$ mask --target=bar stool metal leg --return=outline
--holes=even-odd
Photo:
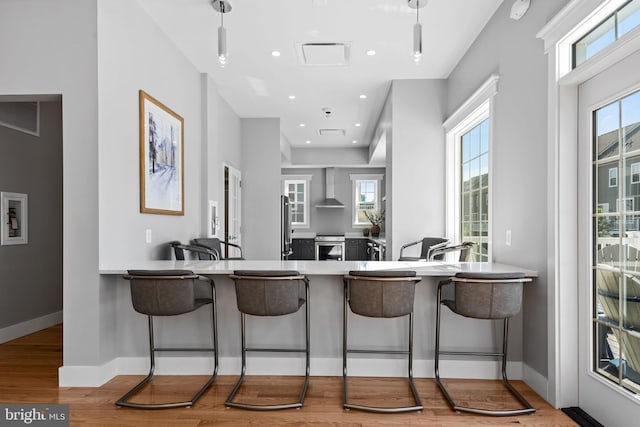
[[[140,409],[165,409],[183,407],[191,407],[207,390],[216,380],[218,371],[218,359],[217,320],[215,286],[211,280],[212,320],[212,348],[155,348],[153,316],[148,315],[150,367],[148,374],[145,378],[119,399],[115,402],[117,407],[128,407]],[[205,384],[187,401],[154,404],[146,403],[138,403],[127,401],[132,397],[138,393],[142,388],[153,380],[155,369],[155,352],[169,352],[171,351],[180,352],[214,352],[214,371]]]
[[[241,365],[241,374],[239,378],[225,402],[225,406],[253,410],[269,410],[290,409],[294,408],[298,409],[302,407],[308,387],[310,374],[310,319],[309,296],[309,289],[308,282],[305,278],[305,349],[287,349],[249,348],[246,345],[246,314],[241,312]],[[270,405],[260,404],[252,404],[232,401],[236,395],[244,381],[246,376],[246,354],[248,351],[257,352],[270,352],[305,353],[305,378],[299,398],[297,402]]]
[[[507,364],[508,322],[508,318],[503,319],[503,329],[502,352],[498,353],[478,352],[466,352],[444,351],[440,351],[441,314],[442,300],[442,287],[450,283],[450,280],[439,284],[437,292],[436,328],[435,349],[435,381],[451,408],[458,412],[465,412],[483,415],[504,416],[530,414],[535,412],[536,410],[510,383],[507,378],[506,368]],[[441,381],[439,370],[439,362],[441,354],[463,356],[467,355],[497,357],[501,357],[501,371],[503,384],[525,408],[519,409],[493,410],[458,405]]]
[[[409,333],[407,351],[388,351],[366,350],[356,350],[348,348],[348,320],[348,312],[347,308],[349,296],[348,284],[348,280],[345,278],[344,287],[343,312],[343,407],[348,410],[353,409],[376,413],[398,413],[416,411],[423,411],[423,406],[416,388],[413,381],[413,312],[409,313],[408,325]],[[349,353],[387,354],[398,354],[407,355],[408,361],[408,375],[407,379],[416,405],[411,406],[397,407],[382,407],[361,405],[349,403],[348,394],[348,386],[347,359]]]

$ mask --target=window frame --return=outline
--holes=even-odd
[[[630,184],[639,184],[640,182],[640,162],[635,162],[630,164]],[[634,179],[634,174],[637,178],[638,179]]]
[[[312,175],[284,175],[281,177],[282,185],[282,194],[288,197],[288,185],[293,184],[303,184],[304,200],[303,202],[292,202],[290,199],[290,203],[298,203],[303,205],[303,222],[294,222],[292,219],[291,225],[292,229],[306,229],[310,228],[311,219],[310,216],[310,202],[309,198],[310,194],[310,182],[312,178]]]
[[[359,222],[357,213],[358,209],[357,193],[359,188],[359,183],[366,182],[372,182],[375,184],[374,189],[374,205],[373,210],[381,211],[381,183],[384,177],[384,174],[350,174],[350,178],[352,182],[352,205],[351,203],[352,211],[351,215],[352,223],[352,227],[357,228],[365,228],[371,226],[371,224],[368,220],[363,222]]]
[[[461,241],[461,227],[462,223],[461,206],[461,142],[462,136],[485,120],[488,120],[489,139],[488,148],[488,204],[487,227],[487,262],[492,262],[493,220],[493,193],[492,189],[493,183],[492,177],[493,163],[493,146],[492,142],[493,134],[494,100],[498,90],[498,84],[500,79],[499,75],[493,75],[478,88],[474,94],[461,105],[443,124],[446,136],[446,235],[449,240],[456,243]]]

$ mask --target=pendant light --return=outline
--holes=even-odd
[[[224,14],[230,12],[232,9],[231,4],[226,0],[212,0],[212,5],[213,9],[219,12],[221,17],[221,23],[219,28],[218,26],[218,60],[221,66],[224,66],[227,62],[228,58],[227,43],[226,30],[224,27]]]
[[[408,4],[410,8],[416,8],[416,22],[413,28],[413,59],[416,63],[421,61],[422,57],[422,27],[419,21],[419,9],[425,7],[428,0],[408,0]]]

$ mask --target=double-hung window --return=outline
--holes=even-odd
[[[283,177],[283,194],[289,198],[291,217],[291,226],[298,228],[307,228],[310,226],[309,203],[309,188],[311,177],[310,175],[288,175]]]
[[[477,262],[491,262],[491,182],[490,178],[491,158],[491,115],[493,98],[497,91],[498,76],[493,76],[459,109],[444,123],[446,134],[447,148],[447,236],[453,243],[474,242],[469,261]]]
[[[353,226],[370,226],[371,224],[365,212],[374,213],[381,213],[380,192],[380,187],[383,175],[379,174],[352,174],[351,177],[353,189]]]

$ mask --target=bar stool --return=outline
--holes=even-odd
[[[192,406],[212,384],[216,379],[218,368],[216,303],[215,298],[215,285],[212,279],[197,275],[188,270],[130,270],[124,278],[130,281],[133,308],[139,313],[147,315],[148,319],[150,367],[147,377],[130,390],[115,403],[118,407],[122,406],[143,409],[161,409]],[[214,369],[213,373],[206,383],[188,401],[161,403],[136,403],[128,400],[139,392],[143,387],[153,379],[155,367],[155,352],[213,352],[214,358]],[[171,316],[189,313],[208,304],[212,304],[212,341],[213,347],[197,348],[155,348],[153,316]],[[211,288],[210,296],[203,298],[197,296],[195,288],[197,281],[205,281]]]
[[[441,391],[451,407],[456,411],[486,415],[501,416],[528,414],[536,411],[530,404],[508,381],[506,372],[508,335],[508,319],[520,312],[522,302],[523,284],[532,280],[519,273],[464,273],[460,272],[453,277],[439,283],[437,290],[436,332],[435,351],[435,380]],[[500,357],[502,361],[501,372],[503,385],[526,407],[521,409],[499,409],[495,410],[461,406],[456,403],[446,389],[440,379],[439,370],[439,360],[441,355]],[[441,305],[445,305],[455,313],[469,318],[480,319],[503,319],[503,336],[502,351],[493,353],[487,352],[440,351],[441,316]],[[454,284],[455,300],[443,299],[442,294],[443,286]]]
[[[241,341],[242,351],[241,358],[242,364],[241,375],[225,402],[225,406],[256,410],[272,410],[302,407],[309,382],[310,366],[310,334],[309,283],[308,278],[297,271],[238,271],[229,277],[234,280],[237,300],[237,306],[241,316]],[[255,352],[270,352],[305,353],[306,361],[305,379],[299,398],[297,402],[268,405],[233,402],[234,398],[245,378],[246,370],[246,355],[248,351]],[[298,312],[302,305],[305,305],[305,324],[306,344],[304,349],[266,348],[251,348],[246,346],[246,338],[245,319],[246,315],[261,316],[280,316]],[[304,283],[304,291],[301,290]]]
[[[344,282],[343,341],[343,408],[348,409],[355,409],[380,413],[394,413],[414,411],[421,411],[423,407],[413,381],[413,312],[415,289],[415,283],[421,280],[414,271],[350,271]],[[349,353],[408,355],[408,380],[415,402],[415,406],[397,407],[381,407],[360,405],[349,403],[347,385],[347,357]],[[352,312],[364,316],[378,318],[390,318],[408,316],[409,325],[408,342],[408,350],[391,351],[356,349],[348,349],[347,304]]]

